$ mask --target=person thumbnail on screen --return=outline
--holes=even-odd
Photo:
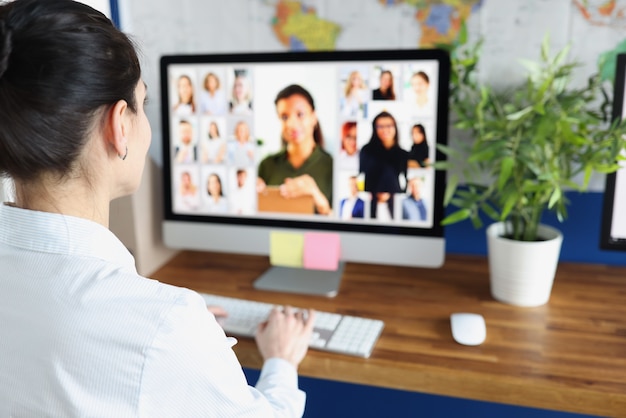
[[[260,198],[269,186],[278,186],[279,193],[288,208],[290,199],[308,197],[312,203],[312,212],[328,216],[331,212],[333,174],[333,158],[324,148],[324,137],[318,120],[312,95],[304,88],[297,84],[292,84],[281,90],[277,95],[274,102],[281,125],[282,149],[278,152],[268,156],[261,161],[258,170],[257,190]]]
[[[413,91],[415,99],[415,103],[418,109],[426,109],[430,104],[429,94],[430,82],[430,78],[425,71],[416,71],[412,76],[410,81],[411,87]]]
[[[232,92],[229,104],[229,110],[231,114],[244,115],[249,115],[252,111],[252,88],[247,69],[234,69],[234,79],[232,85]]]
[[[231,187],[229,196],[230,210],[231,213],[239,215],[250,215],[255,213],[255,207],[254,194],[255,188],[253,184],[252,174],[249,171],[250,169],[239,168],[235,170],[234,183]]]
[[[424,179],[422,177],[414,176],[409,179],[407,185],[407,196],[402,201],[402,217],[404,220],[419,221],[427,221],[427,206],[424,201],[423,194]]]
[[[191,122],[183,119],[178,122],[178,133],[179,143],[176,148],[175,162],[180,164],[187,163],[192,163],[196,161],[196,147],[194,141],[194,128]]]
[[[175,190],[174,205],[175,210],[184,212],[195,211],[199,209],[200,203],[200,199],[197,181],[191,171],[186,169],[179,170],[178,178],[179,176],[178,186]]]
[[[414,124],[411,129],[411,137],[413,141],[408,157],[408,168],[426,167],[430,165],[430,159],[429,154],[430,152],[425,129],[422,124]]]
[[[255,146],[250,137],[250,128],[248,122],[244,120],[239,120],[235,125],[233,135],[233,139],[228,142],[228,160],[230,164],[240,168],[251,166],[255,163]]]
[[[367,111],[368,91],[364,81],[363,77],[359,71],[355,70],[350,72],[345,82],[345,85],[343,93],[344,95],[341,100],[341,112],[344,117],[349,118],[363,118],[367,116]]]
[[[176,116],[189,116],[195,113],[196,107],[193,84],[191,77],[187,75],[182,75],[178,77],[177,84],[177,101],[174,105],[173,111]]]
[[[210,173],[207,179],[206,186],[206,197],[205,201],[206,205],[206,209],[208,213],[227,213],[228,209],[228,203],[223,191],[222,181],[220,177],[217,173]]]
[[[225,140],[221,136],[219,127],[217,121],[213,120],[208,123],[208,130],[201,143],[201,162],[204,164],[221,164],[225,162],[227,148]]]
[[[373,90],[372,95],[373,100],[396,100],[396,95],[394,85],[394,78],[393,74],[391,70],[382,70],[380,74],[379,81],[379,87]]]
[[[221,82],[217,74],[213,72],[208,72],[204,78],[203,89],[200,94],[199,101],[200,114],[215,116],[224,116],[227,112],[228,105],[225,93],[221,86]]]
[[[408,157],[408,152],[400,147],[396,119],[388,112],[382,111],[372,120],[372,135],[369,142],[363,146],[360,152],[360,172],[365,175],[364,189],[372,194],[371,211],[371,217],[381,220],[388,220],[393,219],[394,209],[394,203],[393,194],[400,193],[404,191],[400,183],[400,179],[406,180]]]
[[[341,147],[338,158],[338,167],[342,170],[350,171],[354,174],[357,174],[359,169],[359,151],[357,141],[357,122],[349,121],[343,123],[341,131]]]
[[[348,178],[348,183],[349,195],[341,200],[339,210],[339,218],[343,220],[357,219],[365,217],[365,200],[360,197],[359,194],[358,181],[357,176],[353,175]]]

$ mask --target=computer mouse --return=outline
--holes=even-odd
[[[486,328],[485,321],[482,315],[474,313],[453,313],[450,318],[453,339],[460,344],[465,345],[473,346],[482,344],[486,338]]]

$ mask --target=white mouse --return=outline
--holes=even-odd
[[[460,344],[472,346],[482,344],[486,338],[486,328],[485,321],[482,315],[473,313],[453,313],[450,318],[453,339]]]

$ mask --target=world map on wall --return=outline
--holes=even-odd
[[[619,30],[626,30],[626,5],[624,1],[612,0],[593,1],[587,0],[573,0],[573,3],[586,21],[592,26],[613,28]],[[616,54],[626,51],[626,37],[614,48],[601,53],[598,58],[598,66],[602,79],[607,80],[611,80],[614,78]]]
[[[342,22],[342,17],[335,14],[329,19],[319,11],[326,3],[314,0],[303,1],[299,0],[261,0],[262,4],[273,9],[271,27],[273,34],[283,47],[292,51],[308,51],[341,49],[339,42],[341,36],[348,28],[349,24]],[[413,45],[423,48],[452,42],[457,36],[462,23],[480,10],[484,0],[362,0],[380,5],[385,9],[403,8],[408,11],[407,17],[419,28],[419,36],[415,37]],[[626,0],[571,0],[575,10],[579,13],[591,28],[596,27],[612,28],[626,32]],[[626,37],[616,46],[607,44],[607,49],[601,52],[598,58],[598,67],[603,79],[613,79],[615,56],[621,52],[626,52]]]
[[[340,23],[320,17],[316,8],[302,1],[281,1],[272,3],[265,0],[265,4],[269,4],[275,7],[275,15],[272,21],[272,28],[279,41],[288,49],[298,51],[331,50],[337,48],[337,39],[343,29]],[[462,21],[466,19],[481,6],[482,0],[371,0],[379,3],[386,7],[391,8],[403,5],[410,6],[414,11],[413,18],[420,27],[421,35],[416,44],[421,47],[429,47],[441,43],[448,43],[455,39]]]

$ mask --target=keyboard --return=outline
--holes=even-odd
[[[384,327],[384,322],[380,320],[337,314],[338,313],[321,312],[316,310],[316,316],[312,338],[309,347],[314,349],[367,358],[369,357]],[[224,320],[220,319],[220,323],[227,334],[243,337],[254,337],[258,324],[266,320],[270,311],[275,305],[267,303],[243,299],[200,293],[207,305],[213,305],[223,307],[229,314]]]

